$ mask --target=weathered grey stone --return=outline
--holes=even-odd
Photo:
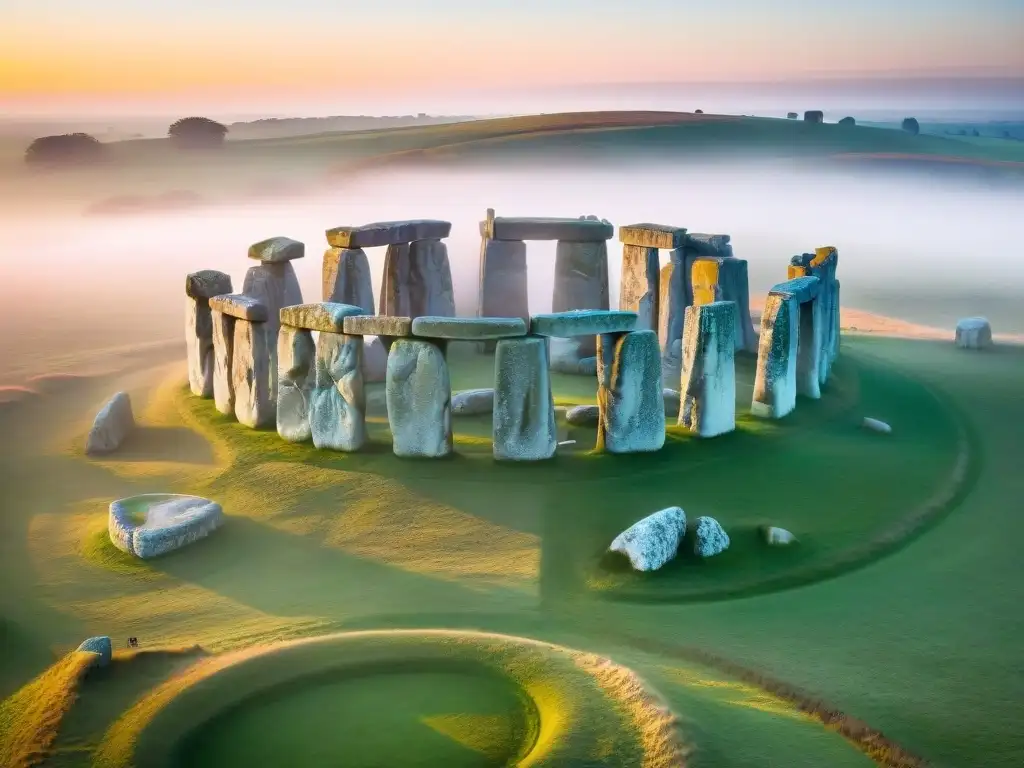
[[[453,446],[450,403],[451,397],[449,373],[442,348],[431,341],[416,339],[397,339],[391,347],[388,358],[386,392],[388,415],[395,455],[403,457],[443,457],[451,453]]]
[[[981,317],[961,318],[956,325],[955,334],[955,343],[957,347],[968,349],[983,349],[992,346],[992,332],[990,322],[985,318]]]
[[[663,359],[669,369],[679,369],[681,365],[681,348],[687,302],[687,277],[685,269],[685,255],[683,249],[676,249],[670,252],[668,263],[662,268],[659,280],[660,286],[658,332]]]
[[[636,330],[659,330],[659,290],[660,270],[658,248],[629,245],[624,245],[623,250],[620,288],[619,309],[636,312],[638,316]]]
[[[819,278],[812,276],[801,276],[779,283],[772,287],[769,293],[792,296],[800,303],[808,302],[818,297],[821,286]]]
[[[597,394],[600,416],[598,425],[597,448],[613,453],[629,453],[657,451],[663,447],[665,439],[665,415],[661,381],[661,357],[656,333],[652,330],[642,330],[623,334],[603,334],[598,337]]]
[[[92,455],[114,452],[135,427],[130,398],[127,392],[121,391],[112,396],[102,407],[97,414],[86,441],[86,453]]]
[[[685,247],[698,256],[717,256],[728,257],[733,255],[730,243],[731,236],[726,234],[712,234],[687,232]]]
[[[201,270],[197,272],[188,274],[186,278],[185,292],[187,296],[198,299],[208,299],[218,295],[232,293],[232,285],[230,276],[222,272],[214,270]]]
[[[108,516],[108,534],[115,547],[136,557],[147,559],[171,552],[208,535],[223,523],[223,512],[219,504],[198,496],[156,493],[139,495],[118,500],[110,504]]]
[[[623,333],[631,331],[635,328],[637,317],[635,312],[608,310],[593,310],[581,309],[536,315],[531,319],[530,330],[531,335],[566,338],[600,335],[604,333]]]
[[[838,326],[839,289],[836,277],[838,265],[838,250],[831,246],[815,248],[815,253],[804,253],[791,258],[789,272],[791,278],[808,277],[817,277],[819,281],[818,294],[815,298],[819,304],[821,327],[819,361],[818,372],[820,385],[825,385],[831,366],[837,356],[839,339]]]
[[[478,313],[481,317],[519,317],[529,323],[529,310],[527,280],[526,244],[521,241],[507,241],[484,238],[481,243],[479,296]]]
[[[254,428],[260,428],[274,424],[276,420],[277,376],[276,346],[277,342],[276,330],[272,338],[269,323],[251,322],[235,318],[231,363],[231,378],[234,395],[235,416],[241,424]]]
[[[784,546],[796,543],[798,539],[789,531],[780,527],[770,526],[765,526],[762,530],[765,541],[769,546]]]
[[[353,315],[345,318],[344,327],[344,332],[349,335],[377,336],[390,337],[404,337],[412,335],[412,318],[405,316],[366,315]]]
[[[489,224],[486,220],[480,223],[480,236],[497,240],[514,241],[539,240],[561,240],[579,242],[605,242],[614,236],[614,227],[609,222],[595,218],[583,219],[532,217],[496,217],[490,223],[491,231],[488,231]]]
[[[269,313],[267,305],[256,297],[244,294],[229,294],[213,297],[208,301],[211,309],[233,318],[255,322],[266,322],[269,318]]]
[[[496,460],[535,461],[551,458],[557,449],[557,433],[554,414],[553,398],[548,370],[547,347],[545,339],[534,337],[501,339],[496,346],[495,359],[495,386],[493,420],[493,455]]]
[[[840,292],[840,282],[837,278],[834,283],[833,292],[833,329],[831,341],[831,362],[834,362],[838,357],[840,349],[841,339],[841,315]]]
[[[374,315],[375,307],[369,262],[365,252],[361,249],[348,249],[332,248],[324,252],[322,267],[322,296],[324,301],[358,306],[362,308],[362,314]]]
[[[465,416],[492,413],[494,408],[495,390],[491,388],[479,388],[457,392],[452,395],[451,406],[451,414]]]
[[[748,268],[746,260],[728,257],[697,256],[690,260],[691,288],[692,304],[702,304],[717,301],[732,301],[737,305],[736,322],[737,326],[735,336],[738,350],[756,352],[757,343],[750,315],[749,300]]]
[[[420,240],[448,238],[451,231],[451,222],[437,220],[408,220],[404,221],[378,222],[356,227],[336,227],[326,231],[328,244],[333,248],[355,249],[409,243]]]
[[[408,242],[387,246],[379,304],[379,316],[413,317],[413,298],[410,292],[410,275],[411,267]]]
[[[366,443],[365,411],[366,401],[362,369],[363,337],[320,331],[316,347],[315,381],[310,404],[310,424],[313,442],[316,448],[350,452],[358,451]]]
[[[556,313],[577,310],[609,310],[609,283],[607,249],[607,242],[575,242],[560,240],[556,245],[556,256],[553,285],[552,311]],[[580,339],[581,357],[596,355],[596,339],[589,337]]]
[[[279,312],[279,317],[281,324],[296,328],[333,333],[342,333],[344,329],[344,323],[347,318],[362,315],[364,311],[361,307],[352,305],[332,302],[301,304],[282,308]]]
[[[678,417],[681,405],[681,395],[679,391],[671,388],[663,388],[662,393],[666,415],[672,417]]]
[[[92,653],[98,656],[93,666],[106,666],[112,661],[112,642],[110,636],[97,636],[88,638],[79,645],[77,649],[80,652]]]
[[[211,321],[213,332],[214,360],[213,395],[216,410],[225,415],[233,415],[235,400],[231,368],[232,362],[235,318],[212,308],[211,313]]]
[[[799,337],[799,303],[793,296],[781,294],[769,294],[762,312],[759,348],[751,411],[754,416],[776,419],[784,417],[796,407],[796,378]]]
[[[280,236],[264,240],[250,246],[247,257],[266,263],[276,263],[285,262],[304,257],[305,253],[304,243],[285,237]]]
[[[520,337],[526,335],[527,325],[521,318],[485,317],[470,318],[460,317],[443,317],[421,316],[412,321],[412,334],[417,337],[469,341]]]
[[[696,519],[695,531],[694,554],[703,557],[712,557],[726,550],[730,544],[729,537],[718,521],[711,517],[701,516]]]
[[[820,399],[821,395],[820,367],[822,363],[822,338],[824,330],[824,322],[822,316],[823,304],[817,299],[799,304],[799,315],[798,349],[796,375],[797,394],[814,399]]]
[[[635,571],[652,571],[660,568],[675,557],[686,528],[686,515],[680,507],[670,507],[651,514],[631,526],[617,536],[610,545],[609,550],[623,554],[628,558]]]
[[[278,338],[278,384],[276,417],[278,434],[287,441],[296,443],[305,442],[311,439],[311,432],[309,412],[311,397],[315,381],[315,345],[311,330],[298,328],[285,324],[280,328]]]
[[[380,383],[385,382],[388,352],[379,336],[364,337],[363,354],[363,369],[364,383]]]
[[[455,304],[450,265],[446,245],[437,239],[429,240],[425,239],[412,242],[409,247],[409,291],[412,307],[412,317],[429,316],[455,317]]]
[[[890,434],[892,430],[889,424],[880,420],[868,417],[864,417],[862,424],[868,430],[885,434]]]
[[[594,356],[581,358],[578,363],[576,372],[578,375],[595,376],[597,371],[597,355]]]
[[[600,406],[585,404],[575,406],[569,409],[565,414],[565,418],[568,423],[577,426],[596,426],[600,419]]]
[[[214,356],[212,319],[208,299],[185,296],[185,332],[189,383],[191,391],[194,395],[207,398],[212,397],[213,391]]]
[[[712,437],[733,431],[735,427],[735,399],[736,395],[735,362],[736,304],[730,301],[691,306],[687,308],[684,334],[682,375],[680,391],[682,400],[677,423],[701,437]]]
[[[247,272],[243,285],[243,294],[259,301],[266,307],[267,321],[274,335],[279,324],[279,313],[283,307],[303,304],[301,291],[293,265],[289,262],[266,262],[250,268]]]
[[[619,241],[628,246],[635,246],[658,249],[674,249],[683,247],[686,242],[686,228],[647,223],[619,226]]]

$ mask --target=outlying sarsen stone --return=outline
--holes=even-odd
[[[670,507],[651,514],[631,526],[616,537],[610,545],[609,550],[620,553],[628,557],[633,568],[638,571],[650,571],[658,569],[675,557],[686,528],[686,515],[680,507]]]
[[[117,449],[130,432],[134,429],[135,425],[129,394],[123,391],[117,393],[107,401],[98,413],[87,438],[86,447],[86,454],[102,454],[109,453]]]

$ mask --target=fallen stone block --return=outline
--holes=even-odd
[[[718,521],[711,517],[702,516],[697,518],[694,533],[694,553],[701,557],[711,557],[719,554],[727,549],[730,545],[730,538]]]
[[[674,249],[683,247],[686,242],[686,228],[646,223],[628,225],[619,227],[619,239],[624,245],[658,249]]]
[[[780,527],[770,526],[766,526],[762,528],[762,532],[765,542],[771,546],[785,546],[793,544],[797,542],[796,537],[789,531]]]
[[[266,322],[269,317],[268,308],[263,302],[251,296],[243,294],[229,294],[213,297],[209,300],[211,309],[233,318],[254,322]]]
[[[214,356],[213,397],[216,410],[225,415],[233,415],[235,401],[231,369],[235,318],[216,309],[211,309],[211,316]]]
[[[156,493],[133,496],[115,501],[110,504],[108,516],[108,534],[115,547],[138,558],[147,559],[163,555],[203,538],[219,527],[224,519],[222,508],[219,504],[198,496]]]
[[[984,317],[973,317],[959,320],[956,326],[955,335],[955,343],[957,347],[968,349],[983,349],[992,346],[992,332],[990,322]]]
[[[362,314],[374,315],[375,307],[369,262],[365,252],[361,249],[347,249],[331,248],[324,253],[322,267],[322,296],[324,301],[357,306],[362,308]]]
[[[80,652],[92,653],[98,656],[93,666],[106,666],[112,661],[112,642],[110,636],[97,636],[88,638],[80,644],[76,650]]]
[[[686,515],[680,507],[668,507],[645,517],[622,532],[612,542],[608,550],[623,554],[628,558],[633,569],[639,571],[651,571],[656,570],[675,558],[686,529]]]
[[[658,330],[659,310],[658,306],[660,290],[659,285],[660,275],[659,254],[657,248],[628,245],[624,245],[623,250],[621,273],[619,305],[620,310],[636,312],[638,316],[636,330]]]
[[[249,247],[248,258],[267,263],[281,263],[305,257],[305,248],[304,243],[285,237],[274,237],[259,242]]]
[[[310,425],[314,447],[346,452],[358,451],[365,443],[367,437],[365,423],[366,401],[362,368],[363,337],[320,331],[316,345],[315,380],[310,403]]]
[[[465,416],[487,414],[492,413],[494,408],[495,390],[491,388],[479,388],[457,392],[452,395],[451,406],[451,414]]]
[[[730,301],[691,306],[687,308],[684,334],[682,375],[680,391],[682,400],[678,418],[679,425],[704,438],[713,437],[733,431],[735,427],[735,400],[736,396],[735,361],[736,304]]]
[[[309,441],[311,437],[309,410],[315,382],[315,345],[311,330],[283,324],[279,332],[278,339],[278,384],[276,418],[278,434],[287,441],[297,443]]]
[[[889,435],[892,431],[891,426],[886,422],[876,419],[868,417],[864,417],[862,424],[867,430]]]
[[[537,240],[544,241],[557,240],[579,242],[605,242],[614,236],[614,227],[609,222],[595,219],[534,217],[495,217],[490,223],[492,230],[488,232],[488,221],[480,222],[480,236],[496,240],[515,241]]]
[[[290,305],[279,310],[279,317],[282,324],[297,328],[341,334],[344,330],[344,321],[350,317],[363,315],[364,310],[359,306],[330,302]]]
[[[235,318],[231,362],[231,382],[234,395],[234,412],[238,422],[251,428],[262,428],[276,423],[277,390],[276,329],[273,338],[268,323],[247,321]]]
[[[441,457],[449,455],[453,448],[450,405],[451,395],[448,367],[441,347],[427,340],[403,338],[396,340],[389,351],[387,368],[386,397],[389,422],[393,439],[393,451],[397,457]]]
[[[787,415],[795,408],[799,327],[799,302],[788,294],[769,294],[762,313],[758,357],[751,409],[752,415],[764,418],[778,419]]]
[[[103,406],[97,414],[86,441],[86,453],[90,455],[106,454],[115,451],[135,428],[135,424],[129,394],[122,391],[112,396]]]
[[[344,327],[344,333],[348,335],[356,335],[386,337],[394,338],[399,337],[406,337],[412,335],[412,318],[401,316],[369,315],[352,315],[345,318]]]
[[[201,270],[186,276],[185,292],[187,296],[197,299],[209,299],[219,295],[232,293],[232,286],[230,276],[222,272],[214,270]]]
[[[557,434],[549,372],[546,340],[535,337],[501,339],[495,350],[495,385],[493,419],[493,455],[496,460],[523,461],[536,461],[550,459],[557,450]]]
[[[525,336],[527,331],[526,323],[520,318],[482,317],[475,318],[455,317],[440,317],[422,316],[414,319],[411,324],[412,334],[417,337],[469,341],[509,338]]]
[[[608,333],[624,333],[634,330],[638,315],[634,312],[611,310],[595,310],[583,309],[536,315],[531,318],[530,335],[566,338],[584,336],[595,336]]]
[[[643,330],[620,334],[603,334],[598,337],[597,396],[600,412],[596,448],[617,454],[658,451],[663,447],[665,439],[665,415],[661,381],[661,356],[656,333],[652,330]]]
[[[451,231],[451,222],[437,220],[407,220],[403,221],[378,222],[356,227],[336,227],[326,231],[327,242],[333,248],[352,249],[402,244],[420,240],[448,238]]]
[[[574,406],[566,411],[565,418],[568,423],[574,426],[584,426],[588,427],[597,426],[600,419],[600,409],[598,405],[585,404]]]

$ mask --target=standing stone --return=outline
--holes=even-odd
[[[374,301],[370,268],[366,253],[361,249],[349,249],[331,248],[324,253],[322,271],[322,291],[323,301],[350,305],[360,307],[368,314],[374,314]]]
[[[451,453],[453,448],[450,405],[451,395],[450,381],[446,360],[441,346],[425,340],[402,338],[393,342],[388,356],[386,390],[386,402],[395,455],[402,457],[443,457]]]
[[[972,317],[959,320],[955,330],[955,345],[960,348],[971,349],[984,349],[992,346],[992,332],[990,322],[985,317]]]
[[[284,325],[279,329],[278,342],[278,353],[277,432],[286,441],[298,443],[309,441],[311,437],[309,409],[315,378],[314,360],[315,356],[315,346],[311,331]]]
[[[591,242],[576,242],[559,240],[557,244],[552,305],[552,313],[583,309],[609,310],[609,292],[607,242],[603,241]],[[581,358],[596,355],[596,341],[593,336],[580,337],[579,352]]]
[[[731,301],[736,304],[736,337],[737,350],[756,352],[756,340],[750,315],[749,300],[748,270],[746,260],[729,257],[716,257],[698,256],[691,260],[691,286],[692,304],[705,304],[714,302]]]
[[[661,378],[661,358],[656,331],[642,330],[623,334],[603,334],[598,337],[597,373],[598,383],[597,397],[600,413],[598,425],[597,448],[612,453],[632,453],[657,451],[663,447],[665,439],[665,414]]]
[[[303,303],[301,291],[294,268],[289,260],[282,262],[264,262],[249,269],[244,280],[242,293],[258,300],[266,306],[268,314],[266,325],[270,347],[272,380],[271,385],[271,395],[276,401],[277,379],[277,335],[280,324],[279,313],[281,308]]]
[[[225,415],[234,415],[235,397],[232,375],[232,364],[235,318],[217,310],[211,310],[212,333],[214,349],[214,363],[213,396],[216,410]]]
[[[796,400],[797,359],[799,344],[799,301],[791,295],[769,294],[762,313],[759,348],[751,411],[754,416],[776,419],[784,417],[795,408]]]
[[[316,347],[315,381],[310,404],[310,423],[313,443],[317,448],[351,452],[359,450],[366,442],[365,412],[366,406],[362,367],[363,337],[320,331]]]
[[[438,239],[426,239],[412,242],[409,247],[409,278],[408,287],[413,311],[410,317],[433,316],[454,317],[456,313],[450,265],[446,245]]]
[[[526,243],[522,241],[502,241],[483,238],[481,246],[478,315],[482,317],[520,317],[529,322],[529,311],[527,278]],[[496,345],[495,340],[480,342],[484,351],[493,351]]]
[[[211,270],[203,270],[187,275],[186,282],[185,329],[189,382],[192,393],[200,397],[209,398],[213,396],[214,359],[212,318],[209,303],[211,297],[232,292],[231,278],[222,272]]]
[[[412,298],[409,292],[410,287],[409,280],[410,267],[409,244],[388,245],[386,252],[383,277],[379,303],[379,314],[388,316],[405,317],[412,317]]]
[[[235,319],[231,363],[231,378],[235,401],[235,416],[239,422],[252,428],[259,428],[276,423],[276,383],[277,379],[276,360],[276,349],[273,353],[270,345],[276,345],[276,329],[272,338],[269,322],[257,322]]]
[[[493,422],[493,455],[496,460],[532,461],[549,459],[556,453],[557,438],[552,391],[549,374],[545,339],[540,337],[501,339],[497,344],[495,358],[495,380]]]
[[[835,361],[839,355],[841,339],[841,316],[840,293],[840,282],[837,278],[834,283],[833,308],[833,336],[831,354],[831,362]]]
[[[659,330],[660,270],[658,248],[624,245],[622,260],[619,309],[637,312],[638,318],[636,328],[640,330]]]
[[[135,427],[135,423],[130,398],[127,392],[122,391],[117,393],[107,401],[97,414],[86,440],[86,453],[90,455],[110,453],[116,450]]]
[[[681,373],[681,353],[686,303],[686,278],[683,249],[673,249],[669,255],[669,261],[661,271],[660,284],[658,333],[663,359],[663,379],[676,383]]]
[[[736,305],[732,301],[695,305],[687,308],[683,346],[683,370],[680,389],[681,401],[678,423],[701,437],[712,437],[733,431],[735,427],[735,401],[736,395],[735,362]]]
[[[821,377],[820,370],[822,363],[822,336],[824,329],[822,314],[824,306],[820,299],[816,298],[800,304],[799,311],[798,351],[796,373],[797,394],[814,399],[821,399]]]

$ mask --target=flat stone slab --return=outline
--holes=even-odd
[[[320,302],[283,307],[279,312],[281,324],[296,328],[300,328],[315,331],[321,331],[342,334],[344,330],[344,321],[348,317],[365,313],[365,309],[357,306],[332,302]]]
[[[395,316],[379,315],[369,315],[361,314],[346,317],[344,323],[344,334],[349,335],[377,336],[388,337],[406,337],[412,335],[412,318]]]
[[[247,320],[253,322],[265,322],[270,318],[266,305],[255,298],[242,294],[228,294],[212,297],[209,301],[211,309],[237,319]]]
[[[273,263],[289,261],[305,257],[305,247],[304,243],[285,237],[280,236],[267,239],[251,245],[248,251],[248,257],[262,262],[269,262]]]
[[[471,341],[510,338],[525,336],[527,331],[526,322],[521,318],[494,318],[490,317],[478,318],[423,316],[413,320],[411,325],[412,333],[416,337]]]
[[[451,231],[451,223],[439,220],[407,220],[403,221],[376,222],[356,227],[336,227],[326,231],[327,240],[330,247],[351,249],[402,244],[419,240],[448,238]]]
[[[686,235],[686,240],[685,247],[693,250],[703,255],[712,255],[725,256],[732,255],[730,245],[731,236],[726,234],[688,233]]]
[[[623,244],[662,249],[674,249],[683,247],[686,242],[686,229],[672,226],[647,223],[619,226],[619,239]]]
[[[111,502],[108,515],[108,534],[113,545],[129,554],[144,559],[158,556],[177,549],[206,536],[222,524],[223,514],[221,505],[200,496],[156,493],[133,496]]]
[[[624,333],[634,330],[638,316],[635,312],[611,310],[573,310],[564,312],[536,315],[531,318],[530,331],[531,335],[554,337],[567,337],[604,334],[609,333]]]
[[[188,274],[186,278],[185,291],[187,296],[194,298],[208,299],[223,294],[230,294],[233,290],[230,276],[217,270],[201,270],[197,272]]]
[[[578,242],[588,242],[607,241],[614,236],[614,227],[609,221],[583,218],[507,217],[496,217],[492,221],[493,232],[488,232],[488,221],[480,222],[480,232],[481,236],[496,240],[520,241],[525,240],[558,240]]]
[[[768,293],[794,297],[800,304],[812,300],[818,296],[820,288],[820,279],[815,276],[801,276],[774,285]]]

